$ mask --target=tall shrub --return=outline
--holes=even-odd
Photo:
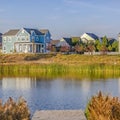
[[[103,95],[100,91],[99,94],[97,96],[93,96],[89,103],[88,102],[88,106],[87,106],[85,114],[87,118],[87,120],[120,120],[120,100],[116,97],[107,96]]]

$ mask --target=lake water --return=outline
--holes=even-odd
[[[21,96],[23,96],[26,100],[30,109],[32,114],[36,111],[34,110],[53,110],[58,109],[56,110],[65,109],[85,109],[85,107],[88,101],[91,96],[96,94],[97,92],[101,90],[103,93],[112,95],[120,97],[120,79],[104,79],[94,80],[84,79],[80,80],[68,79],[64,79],[60,78],[52,79],[48,80],[39,78],[23,78],[17,77],[19,78],[1,78],[0,83],[0,98],[5,101],[10,97],[13,97],[15,100]]]

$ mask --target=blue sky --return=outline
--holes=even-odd
[[[4,33],[10,29],[14,29],[19,28],[26,27],[42,29],[46,28],[50,30],[53,39],[58,39],[62,37],[79,36],[83,34],[85,32],[92,32],[99,36],[103,36],[106,35],[109,37],[113,37],[117,38],[117,36],[120,31],[120,0],[1,0],[0,3],[0,32]]]

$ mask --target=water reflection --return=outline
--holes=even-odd
[[[92,80],[88,79],[82,79],[78,80],[74,79],[68,79],[58,78],[46,80],[47,79],[25,77],[23,78],[19,77],[15,78],[5,78],[5,77],[0,80],[0,98],[3,98],[1,99],[6,100],[11,96],[15,98],[17,98],[20,96],[21,96],[25,97],[32,112],[32,114],[35,110],[44,109],[42,110],[55,109],[84,109],[90,97],[95,94],[100,90],[105,93],[109,93],[114,96],[120,96],[120,79],[104,79],[95,80],[97,79]]]
[[[34,78],[3,78],[0,84],[2,85],[2,89],[10,89],[23,90],[28,90],[32,88],[30,87],[36,87],[36,79]]]

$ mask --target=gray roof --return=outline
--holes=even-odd
[[[45,29],[38,31],[40,30],[28,28],[24,28],[30,35],[32,31],[34,31],[36,35],[43,35],[47,33],[48,32],[50,31],[46,29]],[[2,35],[4,36],[11,36],[16,35],[19,31],[21,29],[13,29],[11,30],[10,30],[7,32]]]
[[[72,43],[72,39],[70,38],[63,38],[70,46]]]
[[[116,41],[118,41],[114,38],[108,38],[109,45],[110,44],[111,44]]]
[[[96,40],[100,39],[99,38],[98,36],[92,33],[85,33],[87,34],[91,37]]]
[[[35,29],[28,28],[24,28],[30,35],[32,31],[34,31],[36,35],[42,35],[42,34],[39,30]]]
[[[12,36],[17,34],[19,30],[20,29],[13,29],[15,30],[10,30],[7,32],[2,35],[4,36]]]
[[[48,32],[50,31],[47,29],[43,29],[39,31],[43,34],[43,35],[47,33]]]
[[[61,40],[52,40],[49,42],[53,45],[57,45],[60,41]]]

